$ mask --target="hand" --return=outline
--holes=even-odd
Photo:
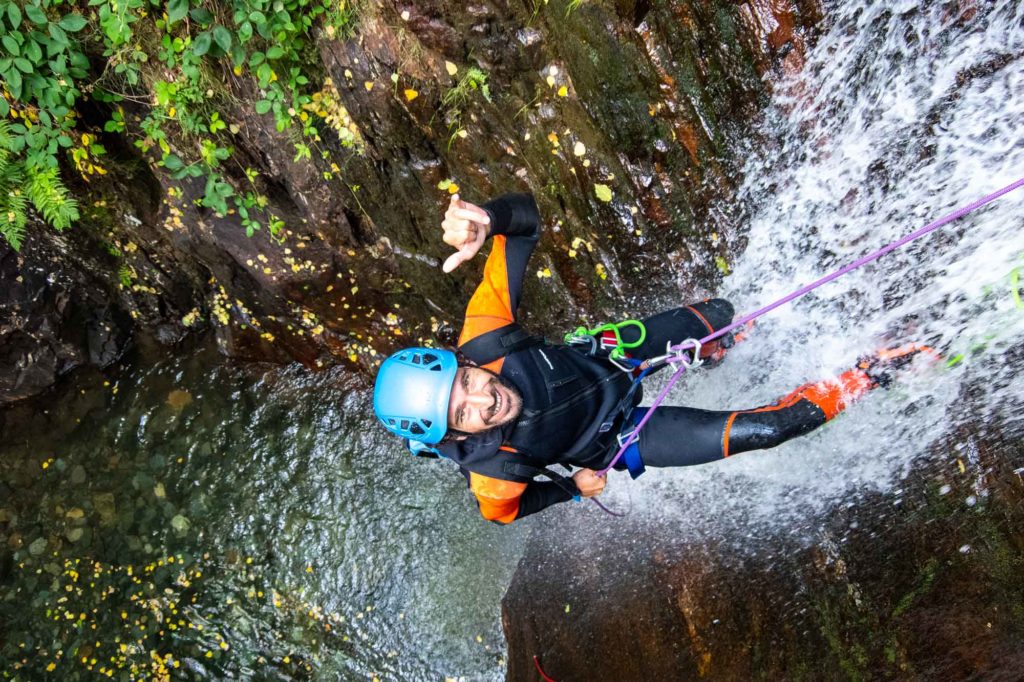
[[[590,497],[598,495],[604,490],[606,483],[606,475],[598,477],[592,469],[581,469],[574,474],[572,478],[583,497]]]
[[[443,272],[449,273],[466,261],[472,259],[481,248],[489,233],[489,215],[481,208],[471,203],[460,200],[457,194],[452,196],[442,226],[444,230],[443,241],[459,250],[447,258],[443,265]]]

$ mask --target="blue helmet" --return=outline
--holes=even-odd
[[[376,379],[374,394],[374,411],[386,428],[399,436],[429,444],[435,444],[441,440],[447,431],[448,404],[458,365],[455,354],[450,351],[423,347],[413,347],[396,352],[382,363]]]

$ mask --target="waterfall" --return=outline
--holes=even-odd
[[[898,491],[901,479],[921,457],[958,457],[958,452],[935,454],[928,449],[954,426],[969,423],[980,429],[993,420],[1020,427],[1019,409],[1024,401],[1020,359],[1006,355],[1024,336],[1024,308],[1015,287],[1024,268],[1023,191],[1018,191],[759,320],[749,340],[734,349],[722,367],[689,376],[668,402],[710,409],[745,409],[768,403],[804,382],[834,375],[876,348],[913,340],[939,348],[945,360],[931,367],[920,361],[888,391],[875,391],[826,428],[770,451],[746,454],[709,466],[649,474],[639,486],[620,486],[610,499],[636,508],[685,515],[702,535],[745,538],[752,532],[814,532],[813,517],[868,490]],[[751,311],[1024,175],[1024,135],[1019,124],[1024,112],[1024,7],[1013,1],[979,5],[837,2],[804,70],[777,84],[771,104],[750,139],[738,201],[717,210],[739,225],[734,266],[719,293],[735,302],[738,313]]]

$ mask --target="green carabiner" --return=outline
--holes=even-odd
[[[585,327],[578,327],[572,332],[565,335],[565,342],[570,343],[581,340],[587,337],[592,337],[609,330],[615,335],[616,345],[609,353],[609,357],[614,360],[624,359],[626,350],[638,347],[643,343],[646,337],[646,327],[638,320],[631,319],[616,323],[608,323],[589,330]],[[638,340],[634,342],[625,342],[622,338],[620,329],[631,325],[638,327],[640,331]]]

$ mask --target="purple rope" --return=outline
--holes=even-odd
[[[626,514],[613,511],[598,500],[596,496],[594,497],[588,498],[595,503],[601,510],[608,514],[612,516],[619,517],[624,517]]]
[[[1024,176],[1016,181],[986,196],[956,210],[888,245],[859,259],[812,283],[799,288],[786,296],[733,322],[729,325],[699,340],[701,345],[721,337],[759,317],[795,299],[860,267],[973,211],[1024,185]],[[596,473],[600,476],[604,475],[613,468],[628,448],[638,437],[639,432],[647,422],[686,369],[686,365],[682,365],[672,376],[666,386],[658,395],[634,430],[607,467]],[[691,347],[684,342],[669,348],[674,351],[681,351]]]

